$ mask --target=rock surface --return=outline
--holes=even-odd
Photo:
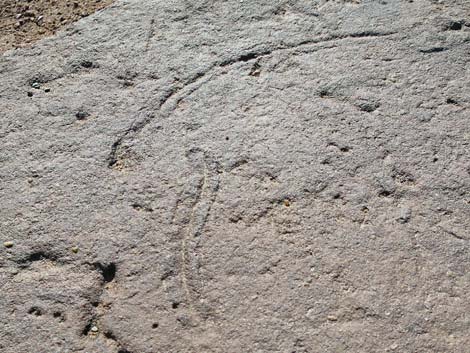
[[[181,1],[131,0],[118,2],[28,49],[5,52],[0,59],[0,204],[0,292],[0,351],[5,353],[96,352],[124,353],[185,352],[468,352],[470,341],[470,197],[470,7],[467,0],[362,1],[290,0],[222,1]]]

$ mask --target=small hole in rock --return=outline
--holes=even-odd
[[[46,254],[41,251],[37,251],[39,252],[35,252],[29,255],[27,259],[27,262],[32,262],[39,261],[45,259],[49,258],[48,257]]]
[[[172,304],[172,308],[175,309],[177,309],[179,307],[180,303],[176,302],[173,302]]]
[[[449,28],[451,30],[461,30],[462,28],[462,23],[456,21],[452,21],[449,25],[448,29]]]
[[[152,326],[153,329],[155,329],[159,327],[159,324],[157,323],[153,323]]]
[[[142,205],[137,203],[133,203],[131,206],[137,211],[153,212],[153,209],[150,207]]]
[[[361,102],[358,106],[358,108],[362,111],[371,113],[378,109],[379,105],[378,103],[374,102]]]
[[[112,340],[117,341],[117,339],[113,332],[111,331],[105,331],[104,334],[105,337]]]
[[[34,306],[29,309],[28,313],[36,316],[41,316],[42,314],[42,310],[38,307]]]
[[[387,190],[382,190],[381,192],[380,190],[379,196],[387,197],[391,195],[391,192]]]
[[[87,336],[90,332],[93,325],[93,323],[91,320],[90,323],[89,321],[85,327],[84,327],[82,331],[82,335]]]
[[[332,96],[332,94],[328,89],[324,88],[319,90],[318,94],[321,98],[330,97]]]
[[[59,311],[57,311],[53,313],[53,317],[57,319],[59,319],[60,322],[64,322],[66,319],[65,314]]]
[[[102,271],[103,277],[106,282],[110,282],[114,279],[116,271],[116,267],[115,264],[112,263],[107,266],[104,267]]]
[[[106,264],[99,263],[95,264],[96,268],[100,271],[103,277],[104,282],[110,282],[114,280],[116,273],[116,265],[113,263]]]
[[[88,113],[84,111],[80,111],[75,114],[75,115],[78,121],[79,120],[85,120],[88,116],[89,118],[89,113]]]
[[[83,61],[82,63],[81,61],[81,66],[85,68],[91,68],[93,65],[94,64],[90,61]]]
[[[446,101],[447,104],[457,104],[457,101],[452,98],[447,98]]]

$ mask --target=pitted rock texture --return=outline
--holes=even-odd
[[[0,156],[1,242],[13,242],[0,250],[0,350],[4,352],[108,352],[112,353],[207,352],[467,352],[470,345],[470,258],[469,254],[470,226],[470,95],[470,7],[466,1],[184,1],[124,0],[73,25],[67,30],[28,49],[6,52],[0,60],[1,150]]]

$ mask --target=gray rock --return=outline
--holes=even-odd
[[[361,1],[286,0],[202,1],[121,0],[105,10],[85,18],[31,48],[5,52],[0,59],[0,181],[2,242],[15,241],[14,249],[0,248],[0,351],[6,353],[41,352],[384,352],[391,349],[409,352],[467,352],[470,297],[468,238],[470,226],[469,94],[470,15],[467,0]],[[413,205],[413,220],[402,227],[396,222],[398,205]],[[51,91],[26,95],[34,81]]]

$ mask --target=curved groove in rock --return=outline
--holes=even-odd
[[[302,47],[341,40],[352,39],[377,38],[391,36],[398,32],[385,32],[363,31],[361,32],[339,35],[332,35],[310,39],[291,44],[281,44],[273,48],[259,48],[234,57],[215,62],[204,71],[198,72],[192,76],[184,83],[182,87],[173,87],[161,98],[156,107],[143,108],[139,111],[146,110],[156,110],[163,113],[163,118],[167,118],[171,111],[176,107],[179,102],[198,90],[201,86],[212,78],[211,74],[218,69],[242,63],[250,62],[283,50],[294,50]],[[131,140],[151,122],[156,115],[148,113],[143,119],[135,119],[129,128],[112,144],[110,152],[107,159],[109,168],[113,168],[118,160],[117,154],[119,149],[125,140]],[[169,112],[165,114],[164,110],[166,105],[170,103],[173,98],[175,99]]]
[[[210,214],[211,209],[216,199],[219,188],[219,181],[218,172],[208,163],[206,154],[203,151],[203,174],[200,186],[192,207],[190,221],[186,231],[181,240],[181,281],[185,294],[187,303],[193,315],[198,318],[197,308],[194,308],[194,302],[196,298],[198,290],[191,282],[191,275],[194,271],[191,262],[191,249],[195,252],[199,243],[199,239]]]

